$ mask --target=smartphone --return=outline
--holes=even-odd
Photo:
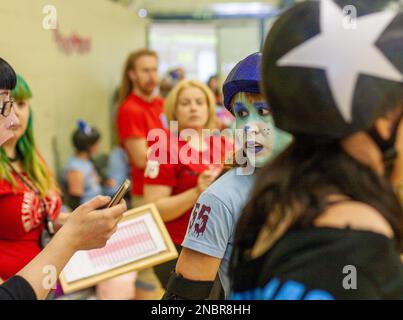
[[[114,206],[120,203],[123,198],[128,191],[131,185],[130,180],[126,179],[119,188],[118,190],[112,198],[110,202],[107,207],[109,208]]]

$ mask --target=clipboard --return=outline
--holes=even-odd
[[[174,259],[178,257],[177,251],[155,205],[149,204],[127,211],[123,216],[118,225],[118,229],[114,235],[110,238],[104,248],[77,252],[70,260],[61,273],[59,279],[64,292],[66,294],[91,287],[102,281],[130,272],[148,268]]]

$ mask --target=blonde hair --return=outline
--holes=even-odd
[[[147,49],[142,49],[135,51],[130,54],[127,59],[124,67],[123,72],[121,83],[119,89],[119,93],[118,104],[121,105],[126,98],[133,89],[132,81],[129,76],[129,71],[135,69],[137,60],[144,56],[152,56],[158,59],[158,55],[155,51]]]
[[[209,87],[203,83],[199,81],[195,80],[182,80],[170,91],[165,100],[164,107],[166,117],[168,122],[173,121],[177,121],[176,113],[176,109],[180,95],[183,90],[188,88],[195,87],[201,90],[204,94],[206,96],[208,108],[208,119],[206,124],[204,128],[209,129],[217,129],[216,114],[216,106],[215,99],[213,93]]]

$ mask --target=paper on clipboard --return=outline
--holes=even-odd
[[[151,213],[148,213],[133,219],[119,223],[117,231],[109,240],[104,248],[87,251],[80,251],[75,254],[63,270],[64,275],[67,282],[72,282],[90,277],[153,255],[157,254],[167,249],[165,244],[152,217]]]

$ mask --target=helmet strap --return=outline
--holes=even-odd
[[[392,129],[391,135],[389,139],[385,139],[381,137],[378,131],[375,126],[375,125],[370,128],[367,132],[378,147],[382,153],[385,170],[385,177],[390,178],[392,173],[395,161],[398,155],[395,145],[396,141],[398,128],[403,115],[403,113],[395,124]]]

